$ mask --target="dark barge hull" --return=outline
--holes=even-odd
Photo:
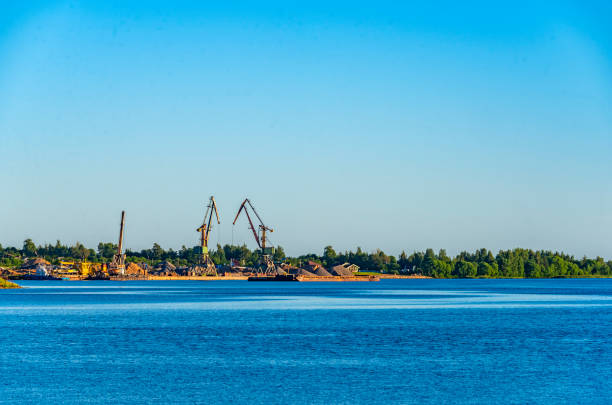
[[[277,275],[275,276],[253,276],[248,278],[248,281],[298,281],[295,275]]]
[[[376,282],[380,280],[379,277],[373,276],[362,276],[344,277],[334,276],[310,277],[298,275],[278,275],[276,276],[257,276],[249,277],[247,281],[286,281],[309,282]]]
[[[20,276],[17,276],[9,277],[9,279],[14,280],[54,280],[58,281],[63,279],[61,278],[60,278],[52,276],[29,275],[24,275]]]

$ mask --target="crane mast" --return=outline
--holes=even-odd
[[[217,274],[216,267],[209,253],[208,244],[211,228],[212,230],[212,218],[214,212],[218,225],[220,221],[216,203],[214,196],[211,196],[209,200],[202,225],[196,229],[200,234],[201,256],[200,261],[200,265],[195,267],[193,271],[194,275],[211,275],[216,276]]]
[[[277,271],[272,259],[271,255],[274,249],[273,246],[267,246],[268,239],[266,233],[269,232],[273,232],[272,228],[266,226],[249,199],[245,198],[238,211],[233,222],[234,226],[241,212],[244,212],[249,223],[249,227],[259,248],[261,253],[259,270],[267,274],[276,274]],[[250,209],[259,221],[258,230],[255,228],[247,207],[250,207]]]
[[[123,239],[124,233],[125,215],[125,211],[122,211],[121,216],[120,228],[119,237],[117,248],[117,253],[114,255],[112,260],[109,265],[109,271],[121,275],[125,275],[125,254],[123,254]]]
[[[125,215],[125,211],[122,211],[121,218],[120,226],[119,241],[118,246],[117,255],[122,255],[123,239],[124,225]]]

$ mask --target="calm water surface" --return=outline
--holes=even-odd
[[[302,403],[510,403],[611,403],[612,390],[612,279],[575,280],[384,280],[378,283],[252,283],[240,281],[96,282],[21,282],[27,289],[0,292],[0,403],[7,403]]]

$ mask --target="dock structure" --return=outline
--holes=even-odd
[[[248,278],[248,281],[263,281],[280,282],[284,281],[307,282],[375,282],[380,281],[380,278],[376,276],[354,276],[350,277],[328,276],[307,276],[287,274],[288,275],[264,276],[253,276]]]

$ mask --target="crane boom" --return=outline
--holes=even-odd
[[[122,253],[123,239],[124,227],[125,211],[122,211],[121,216],[120,228],[119,239],[118,247],[117,252],[118,255],[121,255]]]
[[[266,232],[273,232],[273,229],[266,226],[249,199],[245,198],[238,211],[234,220],[233,224],[235,224],[241,212],[244,210],[248,220],[255,239],[260,249],[264,252],[266,248]],[[261,239],[258,233],[254,226],[250,216],[247,207],[247,203],[259,221],[260,223],[258,227],[261,232]]]
[[[259,220],[261,224],[265,226],[261,218],[258,214],[257,212],[250,201],[251,200],[246,199],[245,201],[247,201],[252,210],[255,214]]]
[[[213,195],[212,197],[211,195],[211,199],[216,216],[216,218],[219,225],[220,223],[219,214],[218,214],[216,202]]]
[[[255,239],[260,249],[261,258],[260,259],[260,266],[258,269],[258,273],[260,272],[269,275],[274,274],[278,274],[277,270],[270,253],[273,253],[273,247],[269,248],[266,248],[267,237],[266,236],[266,232],[273,232],[272,228],[266,226],[249,199],[245,198],[240,207],[233,222],[235,224],[241,212],[244,211]],[[255,228],[248,211],[248,206],[252,210],[259,222],[258,228],[261,233],[261,238]]]
[[[207,248],[208,244],[208,241],[211,229],[212,215],[214,211],[218,225],[220,221],[216,203],[213,196],[211,196],[206,211],[204,218],[203,224],[196,230],[201,233],[201,240],[202,248]]]
[[[125,254],[123,254],[124,224],[125,226],[125,211],[122,211],[121,216],[120,228],[119,237],[117,248],[117,253],[113,255],[113,257],[107,267],[114,275],[125,275]],[[98,276],[102,277],[104,274],[99,274]]]
[[[241,205],[239,209],[233,222],[234,226],[236,222],[240,213],[244,210],[245,214],[246,215],[251,229],[253,233],[255,239],[259,247],[262,248],[262,246],[258,235],[253,224],[245,204],[248,202],[250,206],[250,202],[247,198]]]

